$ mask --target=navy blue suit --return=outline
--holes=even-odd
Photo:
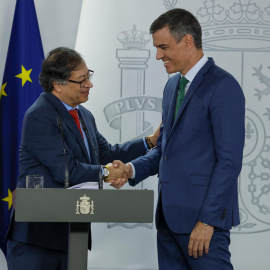
[[[44,188],[63,188],[65,176],[65,161],[60,130],[57,124],[57,116],[62,119],[68,169],[70,181],[70,186],[89,181],[97,182],[100,166],[90,146],[91,159],[91,163],[83,140],[79,130],[70,114],[60,100],[50,93],[43,92],[37,100],[26,112],[24,119],[19,157],[19,169],[20,173],[17,184],[18,187],[25,187],[26,175],[44,175]],[[66,252],[68,247],[68,225],[61,223],[31,223],[15,222],[12,217],[8,238],[32,245]],[[102,135],[98,132],[94,118],[90,111],[79,105],[79,112],[80,116],[84,121],[88,131],[90,139],[99,159],[100,164],[104,165],[118,159],[128,162],[130,160],[146,153],[146,150],[142,139],[120,145],[110,145]]]
[[[169,229],[176,234],[190,234],[198,221],[215,226],[216,230],[228,230],[239,224],[239,213],[237,187],[237,181],[241,168],[245,133],[244,120],[245,102],[242,90],[236,80],[228,73],[215,65],[213,59],[209,58],[205,65],[201,68],[190,85],[174,123],[173,121],[174,109],[179,85],[180,73],[174,76],[168,81],[164,90],[163,101],[162,127],[156,148],[143,157],[131,161],[135,167],[136,175],[134,181],[130,181],[130,185],[135,185],[150,175],[159,174],[159,197],[156,215],[157,230],[161,225],[160,211],[163,214]]]

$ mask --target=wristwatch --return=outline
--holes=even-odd
[[[107,166],[102,166],[103,170],[103,180],[106,180],[109,176],[109,172],[110,174],[109,169]]]

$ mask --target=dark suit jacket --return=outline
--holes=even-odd
[[[237,81],[228,73],[215,65],[214,60],[211,57],[194,78],[187,92],[175,122],[173,124],[173,118],[176,98],[179,87],[180,74],[176,75],[169,80],[164,90],[162,119],[163,123],[157,147],[146,155],[131,162],[135,165],[136,177],[134,181],[130,181],[130,185],[135,185],[150,175],[159,173],[159,196],[158,209],[162,199],[162,207],[166,221],[171,230],[177,233],[190,233],[198,221],[212,225],[217,228],[227,230],[239,224],[239,215],[237,185],[237,179],[241,169],[245,132],[244,120],[245,102],[243,93]],[[159,211],[157,211],[156,220],[159,227]]]
[[[17,187],[25,187],[26,175],[44,175],[44,188],[64,188],[65,162],[61,134],[57,121],[57,117],[62,118],[68,170],[69,170],[70,186],[89,181],[98,181],[99,167],[98,162],[89,144],[91,155],[91,165],[83,139],[72,117],[59,99],[50,93],[42,93],[35,103],[27,110],[24,118],[20,150],[19,153],[19,169],[20,173],[17,183]],[[12,214],[12,220],[8,235],[8,237],[29,244],[59,250],[67,251],[68,243],[68,228],[67,224],[57,223],[32,223],[14,222],[14,218]],[[79,112],[85,123],[93,146],[99,158],[101,164],[105,165],[116,159],[122,160],[126,162],[130,160],[146,153],[146,150],[142,139],[120,145],[110,145],[102,135],[98,132],[94,118],[90,111],[79,105]]]

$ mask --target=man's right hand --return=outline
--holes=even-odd
[[[106,165],[109,169],[110,173],[108,178],[104,181],[107,183],[111,183],[111,187],[112,186],[118,189],[122,187],[126,182],[127,184],[128,179],[131,178],[133,171],[132,173],[132,168],[130,164],[125,164],[121,161],[120,160],[116,160],[112,162],[114,163],[110,163]]]

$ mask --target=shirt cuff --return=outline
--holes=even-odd
[[[146,141],[144,137],[143,139],[144,145],[147,153],[148,152],[149,152],[148,146]]]
[[[133,179],[131,180],[135,179],[136,174],[134,165],[133,164],[129,162],[130,163],[127,163],[131,165],[133,174],[132,175],[130,179]]]

